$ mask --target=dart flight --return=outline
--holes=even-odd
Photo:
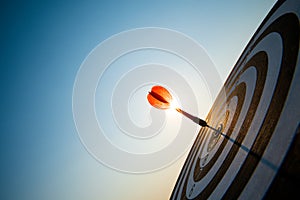
[[[161,86],[153,86],[151,90],[147,96],[148,102],[154,107],[160,109],[169,109],[170,107],[170,105],[173,99],[172,100],[172,96],[168,90]]]

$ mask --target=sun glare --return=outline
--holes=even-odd
[[[173,99],[170,103],[170,109],[172,110],[176,110],[176,108],[179,108],[179,104],[177,100],[174,98]]]

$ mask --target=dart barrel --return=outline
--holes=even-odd
[[[226,99],[221,95],[217,97],[206,119],[207,123],[213,127],[221,127],[221,131],[242,145],[238,146],[225,139],[218,134],[214,134],[206,127],[201,128],[180,173],[170,198],[174,200],[197,199],[291,199],[298,195],[297,188],[300,182],[300,78],[299,45],[300,28],[299,27],[300,1],[291,0],[277,2],[266,17],[253,36],[240,57],[225,83],[222,91],[226,93]],[[242,146],[248,147],[249,151],[242,150]]]

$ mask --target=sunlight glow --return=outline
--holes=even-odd
[[[178,102],[174,97],[173,99],[170,103],[170,110],[175,110],[180,107],[179,103]]]

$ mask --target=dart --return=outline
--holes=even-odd
[[[147,96],[148,102],[154,107],[158,109],[162,109],[163,110],[172,108],[172,103],[173,99],[171,93],[165,88],[161,86],[153,86],[151,90]],[[179,108],[175,107],[175,110],[199,125],[203,127],[207,127],[211,128],[216,131],[218,131],[217,130],[209,126],[206,121],[203,120],[195,116],[194,116]]]
[[[262,158],[256,153],[244,145],[237,141],[233,139],[221,131],[222,129],[222,125],[221,128],[217,129],[208,125],[207,122],[197,117],[192,115],[177,107],[172,106],[173,99],[171,93],[165,88],[161,86],[153,86],[150,92],[148,93],[147,98],[149,103],[154,107],[158,109],[162,109],[162,110],[174,108],[175,110],[191,120],[197,124],[203,127],[207,127],[214,131],[215,131],[216,134],[219,134],[229,141],[241,148],[243,150],[249,153],[253,156],[261,160],[261,162],[265,164],[271,168],[272,169],[277,169],[277,167],[266,159]]]

